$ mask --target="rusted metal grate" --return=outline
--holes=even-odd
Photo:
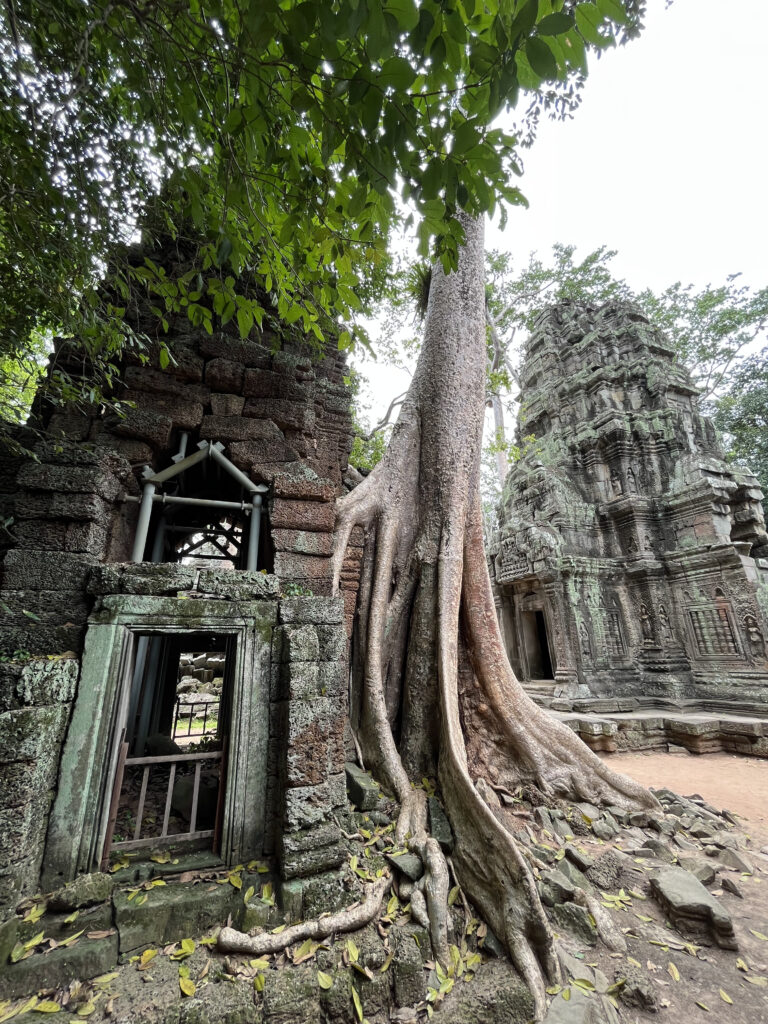
[[[207,735],[215,734],[218,724],[220,701],[204,701],[184,702],[183,696],[176,699],[171,736],[175,740],[181,737],[193,737],[197,739]],[[193,730],[193,723],[202,719],[202,729],[198,728]],[[197,714],[200,709],[202,714]],[[209,733],[209,727],[213,731]]]

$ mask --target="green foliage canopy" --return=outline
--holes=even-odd
[[[238,287],[242,273],[257,274],[278,316],[323,339],[340,321],[352,326],[375,289],[401,196],[418,219],[422,254],[433,245],[447,266],[454,265],[461,231],[453,215],[459,206],[475,214],[494,211],[500,203],[519,203],[517,141],[492,122],[526,93],[536,109],[574,103],[588,53],[624,40],[638,31],[643,0],[138,0],[13,0],[0,9],[0,345],[12,358],[25,352],[33,328],[74,335],[88,357],[107,366],[127,340],[122,314],[135,288],[154,296],[158,337],[167,329],[169,315],[181,312],[210,332],[234,318],[243,336],[264,316],[263,302]],[[192,280],[170,280],[150,261],[136,268],[118,246],[131,240],[153,196],[158,227],[173,237],[190,221],[200,241]],[[351,344],[351,332],[344,328],[338,343]]]

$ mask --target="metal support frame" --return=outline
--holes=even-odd
[[[138,562],[143,561],[152,509],[153,499],[156,487],[155,482],[147,481],[144,485],[139,514],[131,557],[131,561]]]
[[[144,487],[141,499],[132,495],[123,496],[125,501],[141,503],[131,557],[131,561],[143,562],[153,503],[214,508],[236,509],[246,514],[251,514],[251,521],[246,568],[254,572],[257,566],[263,496],[269,490],[266,485],[254,483],[223,454],[223,447],[219,442],[202,441],[198,443],[198,451],[186,457],[188,436],[186,432],[181,434],[179,451],[173,458],[173,465],[158,473],[153,473],[147,465],[144,470]],[[209,457],[223,467],[251,496],[250,506],[246,501],[234,502],[219,500],[170,496],[156,493],[156,488]],[[159,556],[156,544],[152,554],[153,562]]]
[[[249,571],[256,571],[258,558],[258,553],[260,534],[260,525],[262,505],[262,494],[257,492],[253,494],[252,503],[252,511],[249,536],[246,569]]]

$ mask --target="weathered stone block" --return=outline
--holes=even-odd
[[[21,519],[49,520],[106,523],[109,513],[109,506],[98,496],[90,494],[75,494],[63,493],[37,494],[23,493],[16,498],[15,507],[16,515]]]
[[[52,661],[34,660],[24,665],[16,687],[16,694],[19,701],[25,705],[64,704],[74,699],[79,669],[79,664],[76,658],[70,657]]]
[[[244,397],[234,394],[223,394],[213,393],[210,398],[210,406],[214,417],[222,416],[227,417],[241,416],[245,401]]]
[[[269,348],[255,341],[238,339],[221,333],[215,333],[211,336],[205,335],[201,337],[199,349],[201,354],[212,361],[216,359],[226,359],[240,366],[261,367],[266,368],[270,365],[272,353]],[[208,367],[210,363],[206,367],[206,381]]]
[[[197,587],[199,591],[216,596],[240,600],[274,600],[279,594],[280,582],[276,576],[254,571],[239,571],[235,572],[218,569],[200,569]]]
[[[131,400],[135,397],[131,392],[139,393],[148,392],[175,397],[187,401],[205,405],[210,401],[211,394],[210,388],[200,385],[196,385],[187,380],[179,379],[171,367],[164,371],[155,370],[149,367],[128,366],[125,370],[123,376],[123,382],[127,386]]]
[[[329,782],[315,786],[301,787],[287,790],[285,796],[285,813],[284,820],[285,828],[290,832],[309,828],[320,824],[326,821],[331,804]],[[286,846],[285,850],[291,850],[291,846]]]
[[[272,541],[276,551],[281,552],[294,552],[307,555],[320,556],[327,558],[332,554],[333,546],[333,534],[293,530],[276,530],[272,530]]]
[[[318,663],[311,661],[305,662],[293,662],[285,667],[288,686],[288,691],[287,695],[290,700],[312,700],[323,696],[319,681]]]
[[[397,1007],[412,1007],[426,999],[427,991],[426,977],[419,948],[413,937],[404,934],[398,935],[392,965],[395,1003]]]
[[[556,903],[553,909],[555,921],[558,926],[572,934],[580,941],[591,946],[596,945],[598,936],[594,921],[586,908],[572,902]]]
[[[157,448],[167,448],[170,443],[170,437],[173,426],[173,422],[170,416],[156,414],[142,409],[132,409],[127,412],[124,418],[119,419],[114,425],[113,429],[120,436],[142,440]]]
[[[73,911],[110,900],[115,885],[114,878],[109,874],[102,872],[96,872],[91,874],[81,875],[51,895],[48,900],[48,909],[52,911]]]
[[[174,428],[184,430],[193,430],[200,426],[203,419],[203,404],[186,398],[159,395],[150,393],[145,395],[139,392],[134,397],[137,407],[136,411],[151,415],[160,418],[168,417],[172,422]]]
[[[273,490],[276,497],[304,500],[331,502],[336,497],[337,491],[332,482],[323,478],[300,476],[286,473],[278,476],[274,481]],[[296,447],[300,442],[300,435],[296,436],[289,430],[286,436]]]
[[[315,411],[305,403],[278,398],[247,398],[243,412],[243,416],[271,420],[282,429],[292,428],[311,435],[315,426]]]
[[[205,381],[214,391],[230,393],[241,393],[244,373],[243,365],[228,358],[213,358],[205,365]]]
[[[96,561],[94,557],[86,554],[54,553],[42,550],[26,550],[14,549],[6,553],[2,568],[2,585],[4,590],[24,589],[43,590],[75,590],[84,589],[87,578]]]
[[[192,936],[198,936],[217,924],[223,924],[229,915],[238,913],[242,899],[238,891],[229,885],[201,886],[154,887],[147,892],[147,902],[137,907],[135,900],[128,901],[128,891],[118,890],[113,893],[114,918],[119,934],[119,946],[121,954],[149,945],[162,945]]]
[[[343,603],[340,598],[306,597],[284,598],[279,605],[279,621],[284,624],[301,624],[308,623],[320,625],[343,623]]]
[[[335,523],[335,511],[332,504],[309,501],[282,499],[275,499],[270,510],[270,520],[274,528],[294,529],[329,533],[333,531]]]
[[[279,438],[271,433],[254,432],[251,440],[233,440],[229,446],[229,454],[234,464],[256,479],[264,476],[263,470],[270,466],[284,469],[286,464],[294,463],[299,457],[297,450],[287,443],[281,434]],[[277,427],[268,420],[249,420],[240,418],[239,422],[243,424],[254,423],[260,426],[268,425],[278,431]],[[249,437],[249,430],[245,427],[237,431],[241,437]]]
[[[96,566],[91,573],[88,589],[90,593],[101,595],[123,593],[142,595],[175,595],[177,592],[191,590],[194,586],[198,571],[195,567],[172,563],[116,563]]]
[[[311,625],[291,627],[283,627],[284,643],[283,649],[285,660],[289,662],[318,662],[320,655],[320,647],[317,629]]]
[[[327,662],[318,664],[318,683],[321,695],[346,697],[348,685],[348,674],[346,662]]]
[[[380,795],[380,790],[378,785],[368,772],[351,762],[346,762],[344,766],[346,778],[346,790],[350,801],[361,811],[372,810],[378,806]]]
[[[33,491],[54,492],[61,494],[95,494],[110,502],[115,500],[122,490],[122,485],[112,474],[105,472],[100,466],[68,466],[33,463],[24,467],[17,476],[17,486]]]
[[[725,909],[694,875],[680,867],[672,867],[662,870],[658,876],[651,878],[651,889],[668,913],[674,925],[691,931],[694,935],[711,934],[719,946],[728,949],[738,949],[731,917]]]
[[[258,419],[248,419],[239,415],[226,416],[222,415],[206,415],[203,420],[201,431],[204,437],[211,438],[225,442],[236,441],[248,441],[258,439],[274,444],[284,444],[285,440],[282,432],[275,424],[268,420]]]
[[[311,390],[306,383],[299,382],[284,373],[278,373],[264,369],[246,369],[243,386],[243,394],[248,397],[258,399],[263,398],[287,400],[292,402],[306,404],[311,396]]]
[[[266,981],[263,1000],[263,1024],[296,1024],[300,1021],[310,1024],[321,1021],[323,1017],[320,1005],[320,990],[317,983],[316,968],[303,965],[289,971],[267,971],[265,977]]]
[[[60,947],[49,952],[36,954],[15,964],[9,965],[0,970],[0,996],[12,999],[31,994],[43,988],[54,989],[63,988],[76,979],[82,981],[111,971],[117,963],[118,953],[117,934],[95,940],[84,936],[70,947]]]
[[[36,761],[41,767],[49,765],[51,757],[57,758],[57,745],[60,741],[68,718],[68,708],[64,705],[42,707],[24,708],[0,713],[0,763],[20,761]]]
[[[274,571],[282,579],[300,582],[310,587],[320,582],[331,580],[332,576],[331,562],[329,558],[284,551],[276,551],[274,558]]]
[[[319,642],[319,655],[322,660],[328,662],[345,661],[347,653],[347,639],[345,631],[340,626],[330,625],[318,625],[317,630]]]
[[[313,846],[305,851],[283,852],[281,860],[281,868],[282,874],[285,879],[308,876],[332,870],[340,866],[347,858],[346,848],[341,844],[336,842],[323,846]]]
[[[20,851],[28,852],[32,855],[41,855],[45,839],[48,812],[51,804],[51,793],[38,791],[34,798],[22,807],[0,807],[0,863],[7,864],[17,857]]]

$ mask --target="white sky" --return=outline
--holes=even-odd
[[[511,251],[521,266],[534,248],[545,258],[554,242],[574,244],[582,256],[602,244],[619,251],[612,268],[635,289],[661,289],[679,280],[701,286],[723,282],[727,274],[741,270],[744,282],[762,288],[768,277],[768,116],[766,112],[765,41],[768,37],[768,3],[761,0],[676,0],[668,11],[663,0],[649,0],[645,31],[637,41],[592,60],[581,106],[571,122],[542,122],[535,146],[525,153],[525,173],[520,182],[531,208],[513,208],[503,234],[496,223],[487,225],[486,246]],[[392,397],[407,387],[407,376],[367,362],[360,367],[372,379],[373,397],[372,417],[381,415]]]

